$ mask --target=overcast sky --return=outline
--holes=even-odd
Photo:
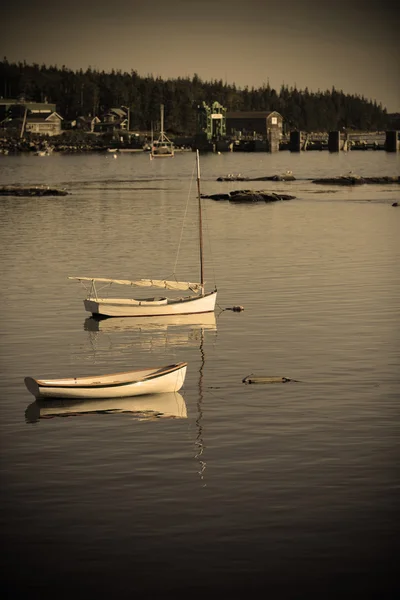
[[[240,87],[258,87],[269,82],[278,92],[282,84],[312,91],[331,89],[332,85],[346,93],[362,95],[383,105],[390,112],[400,111],[400,11],[394,0],[121,0],[106,1],[70,0],[62,3],[58,0],[23,0],[10,3],[2,10],[0,51],[10,62],[21,61],[85,70],[89,66],[101,70],[118,69],[129,72],[135,69],[141,77],[150,74],[167,78],[191,76],[196,73],[204,80],[220,79]]]

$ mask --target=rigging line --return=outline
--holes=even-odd
[[[204,209],[206,226],[207,239],[208,245],[208,249],[210,256],[211,269],[213,277],[214,287],[216,288],[215,266],[214,261],[212,248],[210,236],[209,222],[206,205],[203,200],[203,205]]]
[[[106,283],[105,283],[100,287],[97,290],[97,286],[94,291],[93,288],[93,282],[91,283],[86,284],[82,281],[80,281],[81,284],[89,295],[91,295],[92,291],[93,291],[97,294],[106,288],[111,288],[112,282]]]
[[[191,196],[191,192],[193,184],[194,177],[195,167],[193,167],[191,179],[186,204],[184,216],[182,225],[180,238],[179,240],[174,268],[173,272],[175,273],[176,271],[178,261],[179,257],[180,249],[182,241],[185,224],[187,216],[188,208],[189,204],[189,200]]]

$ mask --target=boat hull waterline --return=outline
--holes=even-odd
[[[51,380],[42,380],[26,377],[24,381],[29,392],[33,394],[36,399],[57,398],[100,399],[130,397],[151,394],[175,392],[179,391],[183,385],[186,375],[187,363],[182,362],[167,366],[147,369],[137,369],[132,371],[112,374]]]
[[[94,315],[100,315],[114,317],[133,317],[178,315],[208,313],[214,311],[216,302],[217,292],[213,291],[203,296],[186,298],[175,300],[169,300],[164,304],[155,303],[153,306],[148,302],[141,304],[139,300],[135,300],[116,298],[88,298],[84,300],[84,306],[86,311]]]

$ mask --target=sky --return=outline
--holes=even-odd
[[[62,3],[58,0],[22,0],[8,4],[6,11],[2,11],[0,54],[10,61],[62,66],[75,70],[89,68],[107,71],[114,69],[129,72],[134,69],[141,76],[154,75],[165,79],[198,75],[203,81],[220,80],[238,87],[260,87],[268,83],[279,92],[282,85],[315,92],[335,88],[349,94],[357,94],[380,104],[390,112],[400,112],[400,4],[392,0],[195,0],[79,0],[70,0]]]

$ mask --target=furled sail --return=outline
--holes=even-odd
[[[143,287],[154,287],[172,290],[190,290],[194,292],[199,292],[202,288],[201,283],[161,280],[147,279],[133,280],[135,281],[104,278],[82,277],[68,277],[68,279],[75,280],[92,282],[112,283],[124,285]]]

